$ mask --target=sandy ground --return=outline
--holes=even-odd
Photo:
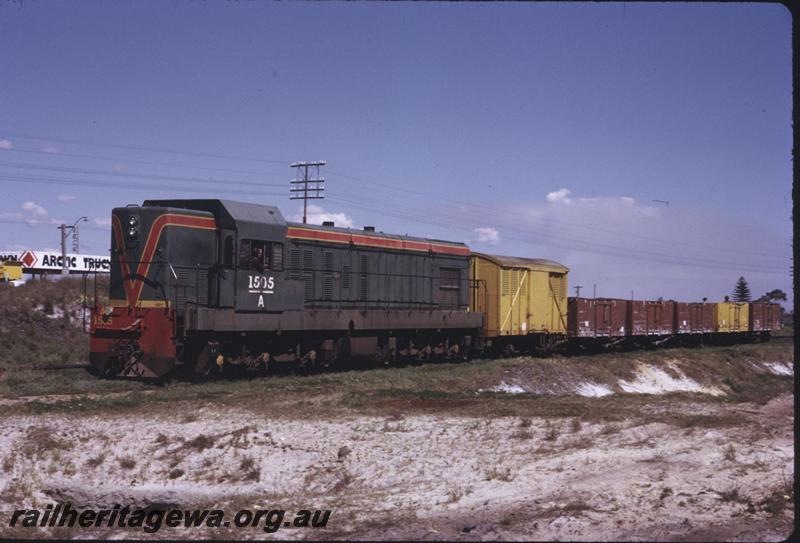
[[[201,408],[192,413],[169,413],[147,420],[132,420],[123,413],[103,416],[5,416],[0,443],[4,463],[0,483],[0,537],[198,538],[532,540],[783,540],[790,534],[794,517],[793,502],[787,493],[793,483],[793,398],[787,394],[762,405],[678,400],[669,406],[671,411],[710,417],[733,414],[736,422],[719,426],[652,423],[634,413],[626,422],[596,424],[569,418],[476,418],[442,415],[338,418],[310,421],[264,417],[240,410]],[[259,529],[163,529],[154,535],[104,528],[76,531],[8,528],[9,515],[14,509],[67,501],[78,507],[111,507],[115,504],[219,507],[233,514],[239,508],[332,509],[332,514],[325,530],[287,528],[270,535]]]

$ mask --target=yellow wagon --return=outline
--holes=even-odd
[[[714,319],[714,332],[748,332],[749,328],[749,309],[747,303],[739,302],[720,302],[715,304]]]
[[[470,272],[472,283],[470,310],[484,314],[484,334],[487,338],[505,336],[526,336],[537,334],[565,335],[567,328],[567,278],[568,268],[554,261],[472,253],[470,260]]]

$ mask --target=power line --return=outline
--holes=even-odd
[[[176,164],[167,162],[151,161],[130,158],[112,157],[106,157],[95,155],[79,154],[81,153],[52,152],[27,149],[14,148],[8,149],[2,149],[0,152],[13,152],[43,155],[56,158],[64,157],[71,158],[81,158],[114,162],[120,162],[131,163],[155,166],[164,166],[174,168],[185,168],[198,169],[259,176],[268,175],[278,176],[278,173],[215,167],[200,165]]]
[[[585,237],[578,237],[570,236],[562,228],[554,231],[550,234],[552,237],[559,238],[587,245],[599,247],[606,247],[619,250],[629,250],[629,247],[621,247],[588,239]],[[497,219],[497,217],[502,217],[502,213],[495,213],[489,216],[494,217],[494,222],[488,225],[505,230],[511,230],[529,234],[531,229],[512,226]],[[462,214],[454,214],[444,207],[436,212],[438,217],[455,217],[459,224],[464,224]],[[357,207],[364,202],[365,198],[359,194],[359,202],[354,202],[348,199],[346,203]],[[662,255],[664,253],[638,249],[640,253],[656,256]],[[414,220],[426,220],[428,217],[427,213],[415,216]],[[725,250],[726,253],[737,252],[747,255],[753,254],[747,251],[732,251]],[[389,202],[386,207],[390,208],[396,204],[396,202]],[[768,255],[765,253],[758,253],[758,254],[775,258],[775,255]],[[699,258],[697,257],[688,257],[682,254],[681,258]],[[366,207],[363,209],[373,210],[374,207]],[[379,201],[374,198],[369,198],[370,201]],[[331,200],[337,200],[339,197],[332,197]],[[628,241],[626,238],[622,241]]]
[[[757,267],[747,264],[669,255],[638,250],[632,250],[589,241],[576,239],[571,240],[584,244],[584,249],[557,244],[547,240],[534,241],[529,238],[523,238],[504,235],[506,239],[527,244],[535,244],[597,254],[604,256],[612,256],[650,262],[715,269],[738,270],[765,273],[787,273],[781,268]],[[462,231],[466,228],[450,221],[435,220],[428,215],[417,215],[394,211],[381,210],[381,214],[442,226],[446,228]],[[336,197],[331,197],[331,200],[343,202],[354,207],[375,211],[372,207],[353,202]],[[522,232],[530,236],[531,232],[527,230],[505,228]],[[605,248],[602,252],[599,248]]]
[[[80,140],[37,136],[13,132],[4,132],[8,135],[18,138],[115,148],[203,157],[282,164],[289,161],[268,160],[250,157],[212,154],[142,146],[136,146],[113,143],[99,143]],[[686,246],[706,249],[719,250],[719,247],[708,246],[647,237],[627,232],[623,233],[598,227],[571,223],[561,220],[548,218],[546,224],[550,226],[554,224],[562,228],[576,228],[598,232],[603,232],[626,239],[632,238],[679,246]],[[76,173],[84,173],[102,175],[113,175],[123,177],[138,177],[142,178],[175,180],[191,182],[217,182],[213,180],[204,180],[196,178],[181,178],[174,176],[147,176],[139,174],[123,174],[119,172],[94,172],[79,169]],[[338,172],[330,171],[335,175],[348,179],[380,186],[391,190],[420,195],[429,198],[432,194],[399,187]],[[477,204],[436,196],[437,200],[451,202],[466,206],[486,209],[495,214],[507,212],[499,208],[483,204]],[[729,249],[725,251],[743,254],[765,256],[773,256],[766,253]],[[132,188],[150,188],[154,190],[166,190],[162,188],[140,185]],[[534,217],[525,218],[535,222],[544,220]],[[226,193],[243,193],[240,191],[225,190]],[[582,240],[575,240],[581,243],[598,244]],[[67,183],[63,180],[48,182],[57,183]],[[238,184],[251,184],[245,182],[231,181]],[[180,189],[186,192],[198,192],[188,189]],[[45,168],[40,166],[26,165],[30,167]],[[259,186],[264,186],[263,182],[255,184]],[[265,195],[273,196],[269,193],[259,193]],[[609,247],[613,247],[606,244],[600,244]],[[41,177],[39,182],[44,182]],[[564,238],[563,234],[557,234]],[[102,157],[91,157],[101,159]]]
[[[14,132],[5,132],[5,134],[13,137],[43,141],[49,141],[116,148],[204,157],[229,159],[281,164],[285,164],[289,161],[269,160],[251,157],[211,154],[142,146],[134,146],[115,143],[100,143],[81,140],[38,136]],[[705,246],[681,241],[667,240],[642,236],[637,234],[626,232],[625,233],[594,226],[574,224],[561,220],[547,218],[547,225],[555,224],[562,227],[579,228],[595,232],[604,232],[627,239],[633,238],[676,246],[685,246],[706,249],[719,250],[719,247]],[[392,190],[429,197],[431,194],[365,179],[340,172],[330,171],[330,173],[349,179],[384,187]],[[493,212],[504,212],[498,208],[482,204],[475,204],[438,196],[438,200],[451,202],[463,205],[487,209]],[[771,256],[766,253],[729,249],[727,252],[764,256]],[[536,217],[528,217],[529,220],[537,221]],[[237,182],[241,184],[249,184],[245,182]]]
[[[10,167],[26,169],[33,169],[60,172],[69,173],[79,173],[89,175],[98,175],[118,177],[130,177],[148,179],[174,181],[213,184],[227,183],[258,187],[268,186],[273,187],[282,187],[282,184],[272,183],[262,183],[241,181],[220,179],[205,179],[192,177],[159,175],[149,174],[136,174],[132,173],[69,167],[63,166],[42,166],[35,164],[0,161],[0,165]]]
[[[215,194],[223,193],[226,194],[242,194],[252,196],[260,196],[279,197],[284,194],[271,192],[243,190],[234,190],[223,187],[205,190],[186,187],[169,187],[162,185],[150,185],[138,183],[137,184],[131,183],[124,185],[119,185],[100,182],[49,177],[12,175],[0,173],[0,179],[10,182],[19,183],[31,183],[61,185],[99,187],[97,188],[120,190],[140,190],[144,189],[167,192],[180,193]]]
[[[45,221],[34,219],[12,219],[0,218],[0,223],[21,224],[33,227],[49,227],[58,225],[60,221],[53,219],[49,219]],[[105,228],[98,226],[86,225],[81,228],[86,229],[108,232],[110,226]]]
[[[591,231],[592,233],[603,232],[620,237],[626,240],[632,238],[653,242],[679,246],[695,247],[700,249],[723,250],[718,247],[695,244],[687,242],[648,237],[628,232],[620,232],[600,227],[567,222],[561,219],[529,217],[524,218],[545,225],[549,227],[555,225],[561,228],[576,228]],[[433,194],[398,187],[329,170],[331,174],[357,181],[376,185],[400,192],[422,195],[429,198]],[[509,211],[491,205],[475,203],[471,203],[440,196],[434,196],[437,200],[449,202],[469,207],[485,209],[494,213],[506,213]],[[747,251],[725,248],[725,252],[733,252],[756,256],[775,256],[768,253],[753,251]]]
[[[39,136],[7,131],[0,129],[0,133],[17,138],[29,139],[47,142],[54,142],[101,147],[126,149],[131,150],[172,154],[209,158],[232,160],[237,160],[266,163],[285,164],[290,161],[272,160],[232,155],[214,154],[153,147],[129,145],[114,143],[103,143],[72,139]]]

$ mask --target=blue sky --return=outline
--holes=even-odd
[[[298,206],[288,200],[289,162],[325,159],[326,197],[311,219],[333,216],[338,224],[464,241],[477,251],[556,259],[571,268],[570,282],[605,296],[721,299],[744,274],[756,296],[777,287],[791,294],[791,15],[778,4],[699,4],[519,3],[501,4],[178,2],[34,2],[0,4],[0,225],[0,248],[58,246],[56,224],[86,215],[93,221],[80,232],[83,252],[105,253],[109,244],[108,219],[112,207],[159,197],[225,197],[278,205],[288,218],[297,218]]]

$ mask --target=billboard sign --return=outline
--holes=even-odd
[[[61,272],[63,260],[61,253],[57,252],[28,250],[20,251],[0,251],[0,261],[18,261],[22,263],[23,273],[46,273]],[[110,256],[104,256],[67,253],[66,258],[67,267],[70,273],[110,273]]]

